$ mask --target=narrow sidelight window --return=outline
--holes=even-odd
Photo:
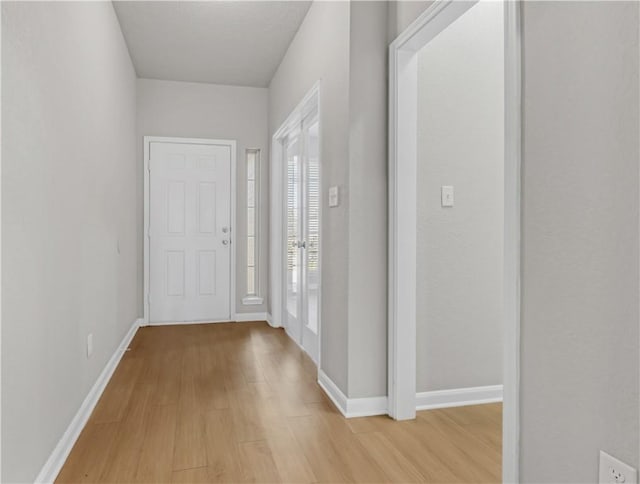
[[[259,216],[259,185],[260,163],[260,149],[246,149],[247,171],[247,269],[246,292],[246,303],[260,303],[259,298],[258,269],[259,243],[258,238]]]

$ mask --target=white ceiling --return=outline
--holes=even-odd
[[[266,87],[269,83],[310,6],[310,1],[236,1],[199,2],[183,1],[114,1],[114,6],[138,76],[144,78],[250,86]]]

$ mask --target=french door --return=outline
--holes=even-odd
[[[320,191],[319,126],[317,108],[303,116],[300,123],[289,133],[284,142],[284,157],[286,177],[286,247],[285,262],[286,266],[284,314],[286,327],[290,335],[297,341],[316,363],[318,362],[318,335],[320,299]]]

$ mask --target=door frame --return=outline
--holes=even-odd
[[[231,149],[230,170],[230,211],[230,232],[231,236],[230,273],[230,286],[229,319],[209,321],[213,322],[228,322],[236,320],[236,252],[237,238],[235,234],[237,230],[236,217],[236,188],[237,182],[236,173],[237,155],[236,150],[237,144],[236,140],[191,138],[173,137],[143,136],[144,148],[144,196],[143,200],[144,208],[144,229],[143,248],[144,268],[143,317],[144,325],[155,325],[153,326],[202,323],[202,322],[185,321],[166,323],[149,323],[150,312],[150,245],[149,226],[150,220],[150,172],[149,168],[150,156],[150,144],[154,142],[161,143],[210,145],[227,146]]]
[[[389,415],[397,419],[415,419],[416,407],[416,246],[416,230],[417,110],[418,82],[417,75],[417,52],[432,39],[477,2],[460,2],[452,0],[437,0],[391,43],[389,50],[389,251],[388,409]],[[503,482],[519,482],[519,411],[520,323],[521,191],[521,33],[519,0],[504,0],[505,33],[505,146],[504,199],[505,232],[504,239],[503,414]]]
[[[284,241],[286,240],[286,204],[284,200],[286,192],[286,173],[283,161],[284,151],[284,140],[290,132],[298,126],[304,116],[304,108],[315,97],[317,101],[317,114],[319,122],[319,130],[320,142],[319,146],[321,194],[320,213],[320,253],[319,257],[320,273],[320,285],[318,293],[318,356],[317,367],[319,372],[321,367],[322,329],[322,263],[323,255],[322,219],[323,215],[322,136],[321,83],[319,79],[304,96],[273,135],[271,143],[270,172],[270,226],[274,228],[270,232],[270,287],[271,291],[270,304],[272,319],[274,327],[283,327],[292,340],[296,341],[289,333],[284,322],[284,307],[286,295],[284,291],[285,273],[284,269],[285,253]]]

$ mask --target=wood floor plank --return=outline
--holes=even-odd
[[[234,425],[236,438],[238,442],[246,442],[264,440],[267,438],[266,428],[262,419],[260,406],[253,401],[247,399],[243,399],[238,395],[251,395],[250,392],[242,392],[236,391],[231,398],[231,417]]]
[[[177,404],[170,405],[155,405],[150,408],[149,416],[143,441],[141,454],[139,459],[135,478],[136,482],[152,483],[171,482],[173,470],[172,461],[174,450],[174,441],[176,432],[177,412]]]
[[[177,404],[180,393],[181,372],[183,351],[178,349],[173,349],[166,352],[155,355],[156,361],[153,362],[159,366],[159,372],[162,377],[159,380],[153,396],[153,402],[157,405],[164,405]]]
[[[100,479],[103,482],[134,482],[141,451],[145,431],[150,414],[152,386],[141,386],[132,394],[123,419],[118,424],[116,437],[107,460],[105,467]]]
[[[445,457],[434,451],[429,447],[424,444],[423,440],[417,437],[409,431],[415,424],[414,422],[393,422],[388,425],[383,423],[385,430],[385,436],[391,441],[395,448],[411,462],[425,478],[427,482],[435,483],[444,482],[465,482],[448,468]]]
[[[92,423],[98,423],[117,422],[122,419],[138,379],[144,368],[144,359],[140,357],[131,355],[130,352],[123,357],[92,414],[91,419]]]
[[[309,483],[318,481],[295,437],[287,423],[287,419],[280,410],[279,400],[271,398],[265,401],[263,405],[264,412],[263,416],[267,429],[267,441],[278,472],[283,482]]]
[[[486,404],[480,405],[443,409],[439,409],[439,415],[450,420],[466,430],[465,431],[487,444],[497,452],[497,454],[501,454],[502,438],[501,404]]]
[[[347,425],[346,421],[333,406],[324,402],[309,405],[320,419],[332,441],[340,457],[348,469],[355,482],[389,482],[389,477],[377,462],[371,456],[362,445]]]
[[[206,467],[198,467],[200,468],[195,468],[178,471],[174,471],[172,474],[172,483],[179,484],[203,484],[212,482],[209,477],[208,468]]]
[[[197,400],[196,391],[199,363],[198,365],[197,351],[196,347],[190,347],[185,350],[182,363],[180,397],[178,407],[173,462],[173,471],[205,466],[207,462],[206,458],[204,424],[203,414]]]
[[[269,446],[266,441],[255,441],[253,442],[246,442],[239,444],[240,452],[240,462],[243,473],[243,482],[266,483],[270,483],[281,482],[280,476],[277,469]]]
[[[207,463],[210,482],[238,482],[242,480],[243,476],[240,461],[239,449],[230,408],[221,410],[213,410],[205,414],[205,426]]]
[[[380,419],[387,419],[390,417],[382,416],[377,416],[373,417],[365,417],[353,418],[347,419],[347,424],[353,433],[362,433],[380,431]]]
[[[216,355],[216,347],[199,346],[198,351],[200,362],[200,371],[196,378],[196,395],[200,407],[203,412],[213,409],[218,409],[229,408],[229,400],[227,390],[225,384],[225,371],[220,359]]]
[[[110,449],[115,439],[118,426],[116,422],[100,424],[88,424],[82,432],[78,440],[74,446],[61,472],[56,480],[57,483],[91,483],[98,482],[106,464]]]
[[[349,470],[340,457],[338,451],[326,431],[321,424],[318,416],[313,415],[298,417],[289,417],[288,422],[289,426],[297,441],[305,455],[311,467],[314,474],[319,482],[354,482]]]
[[[424,433],[431,436],[429,441],[433,444],[432,448],[439,444],[441,453],[443,448],[440,443],[444,442],[447,446],[446,460],[451,469],[455,469],[463,479],[471,478],[472,476],[480,482],[495,482],[501,478],[496,470],[500,468],[500,450],[491,447],[451,421],[443,418],[438,412],[423,412],[418,415],[416,429],[420,434]],[[473,473],[469,472],[473,468]]]
[[[371,456],[371,458],[381,466],[391,482],[424,482],[427,480],[412,463],[398,451],[394,445],[380,432],[366,432],[357,434],[357,438]]]

